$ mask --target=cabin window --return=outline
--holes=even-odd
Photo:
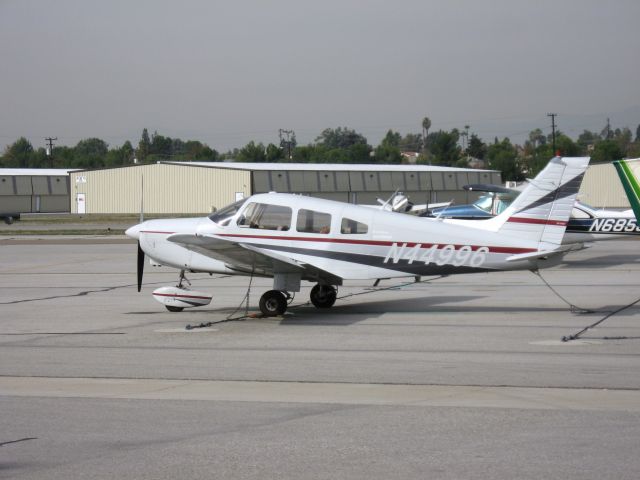
[[[342,219],[341,226],[341,234],[366,234],[368,230],[368,226],[365,224],[352,219],[346,218],[346,217]]]
[[[304,209],[299,209],[297,217],[296,228],[298,232],[323,234],[327,234],[330,232],[331,222],[331,216],[330,214]]]
[[[238,219],[237,224],[239,226],[260,229],[285,231],[290,229],[291,224],[292,210],[290,207],[268,204],[251,202]]]

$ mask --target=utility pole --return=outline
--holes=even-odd
[[[53,141],[57,141],[57,137],[53,138],[52,137],[48,137],[44,139],[48,142],[48,145],[46,149],[46,153],[49,158],[49,165],[51,169],[53,166]]]
[[[547,116],[551,117],[552,121],[552,143],[553,155],[556,155],[556,139],[555,130],[556,126],[555,122],[555,118],[557,115],[557,113],[548,113]]]
[[[289,130],[279,129],[280,146],[286,149],[287,160],[292,158],[291,148],[292,144],[291,136],[295,134],[293,130]],[[284,136],[286,135],[286,141]]]
[[[607,127],[606,125],[607,134],[606,138],[607,140],[611,138],[611,131],[610,122],[610,118],[607,118]]]

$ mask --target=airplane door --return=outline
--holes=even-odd
[[[80,214],[86,214],[86,210],[85,193],[78,193],[77,196],[77,213]]]

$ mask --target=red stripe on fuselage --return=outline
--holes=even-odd
[[[434,245],[439,245],[443,247],[447,244],[439,244],[415,242],[387,241],[363,240],[326,237],[298,237],[288,236],[266,235],[230,234],[217,234],[218,236],[223,237],[245,238],[258,239],[296,241],[361,245],[384,246],[393,246],[394,243],[399,247],[405,246],[410,248],[421,244],[421,248],[430,248]],[[487,247],[491,253],[505,253],[516,254],[534,252],[538,250],[531,248],[507,247]],[[484,246],[482,245],[452,245],[457,251],[465,246],[470,246],[473,252]]]
[[[566,221],[550,220],[529,218],[519,217],[510,217],[507,221],[511,223],[539,224],[541,225],[564,226],[568,225]]]
[[[209,300],[213,297],[197,296],[192,295],[176,294],[169,294],[157,293],[153,293],[154,296],[170,297],[175,298],[185,298],[198,299]]]

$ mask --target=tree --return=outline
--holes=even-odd
[[[457,129],[453,129],[451,132],[443,131],[442,130],[429,134],[426,139],[426,148],[429,152],[429,158],[433,163],[437,165],[452,166],[456,164],[460,158],[461,154],[461,150],[458,145],[459,133]]]
[[[127,165],[132,163],[134,156],[134,150],[131,142],[127,140],[122,146],[122,147],[109,150],[105,158],[104,162],[104,166],[109,167],[118,166],[122,166]]]
[[[502,176],[502,181],[519,181],[524,180],[524,176],[517,162],[517,151],[508,138],[504,138],[501,142],[495,143],[489,146],[487,150],[487,156],[489,168],[500,171]]]
[[[108,144],[101,139],[93,137],[95,138],[84,139],[78,142],[78,144],[74,147],[73,164],[72,166],[80,168],[96,168],[104,166],[106,157],[108,152]]]
[[[264,145],[261,143],[257,144],[253,141],[250,141],[247,145],[239,150],[237,156],[236,161],[241,162],[266,162],[266,154]]]
[[[627,152],[632,142],[632,131],[626,127],[621,130],[617,128],[614,133],[614,141],[619,145],[621,152]]]
[[[335,129],[328,128],[322,131],[322,133],[314,140],[319,144],[329,149],[340,148],[347,148],[357,144],[367,145],[367,141],[365,137],[351,129],[339,127]]]
[[[406,151],[419,153],[423,147],[423,138],[421,134],[409,133],[402,137],[398,145],[401,151],[405,152]]]
[[[381,144],[374,151],[374,159],[375,163],[388,164],[401,164],[403,159],[400,149],[396,146]]]
[[[151,143],[148,132],[147,128],[144,128],[142,134],[141,138],[139,142],[138,147],[136,154],[137,154],[137,159],[142,163],[144,163],[150,151]]]
[[[546,138],[540,128],[536,128],[529,133],[529,140],[531,143],[534,149],[541,145],[544,145],[546,142]]]
[[[5,167],[24,168],[31,166],[31,161],[34,150],[32,145],[25,137],[21,137],[6,148],[3,162]]]
[[[622,159],[624,156],[624,152],[620,148],[616,141],[611,139],[606,139],[608,140],[603,140],[597,143],[594,147],[591,157],[591,162],[605,162]]]
[[[556,135],[556,147],[557,151],[559,151],[561,156],[579,156],[581,149],[571,138],[561,133]]]
[[[165,159],[170,158],[173,154],[173,148],[174,140],[169,137],[160,135],[155,130],[151,138],[151,142],[149,150],[149,154]]]
[[[428,117],[424,117],[422,121],[423,137],[426,140],[428,136],[429,130],[432,124],[430,119]],[[426,143],[426,141],[422,143]]]
[[[580,149],[583,154],[587,152],[590,146],[594,145],[601,140],[600,136],[596,133],[592,132],[588,130],[584,130],[578,137],[576,142]]]
[[[468,156],[479,159],[484,159],[487,152],[487,145],[475,134],[471,134],[466,152]]]
[[[265,157],[266,161],[271,163],[278,162],[284,160],[284,153],[282,148],[280,148],[272,143],[270,143],[266,148]],[[288,158],[285,160],[290,161]]]
[[[402,138],[400,133],[391,131],[393,130],[388,130],[387,134],[386,134],[381,143],[381,146],[388,147],[392,147],[399,148],[400,142]]]

